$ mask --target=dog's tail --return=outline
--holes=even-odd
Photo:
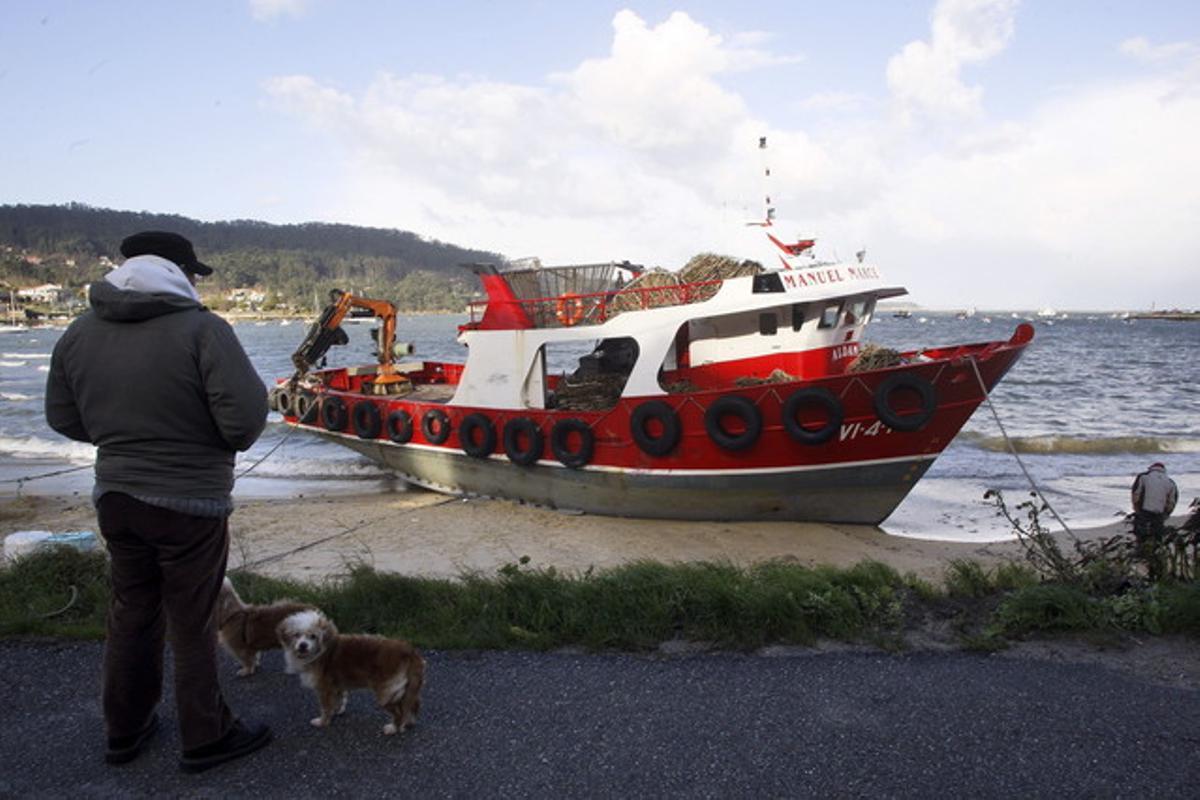
[[[420,697],[424,681],[425,661],[421,656],[414,653],[407,671],[407,677],[401,697],[393,699],[393,703],[398,703],[400,715],[400,726],[402,730],[412,724],[420,711],[421,703]]]
[[[216,608],[216,612],[218,616],[218,624],[222,623],[233,614],[247,607],[245,603],[237,592],[230,578],[226,576],[224,579]]]

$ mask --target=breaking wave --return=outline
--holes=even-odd
[[[367,480],[378,479],[390,475],[388,471],[365,459],[350,461],[339,459],[310,458],[290,459],[271,456],[254,468],[248,475],[257,478],[277,478],[293,480]],[[253,456],[241,455],[234,472],[239,474],[258,460]]]
[[[0,367],[22,367],[27,365],[27,361],[23,360],[0,360]]]
[[[0,392],[0,400],[11,401],[27,401],[33,399],[33,396],[17,392]]]
[[[1200,440],[1187,438],[1142,436],[1088,437],[1045,435],[1025,437],[1011,437],[1012,446],[1018,453],[1031,454],[1107,455],[1111,454],[1200,453]],[[965,443],[983,450],[1006,453],[1008,447],[1003,437],[986,435],[965,430],[959,436]]]
[[[68,441],[51,441],[34,437],[20,437],[0,436],[0,452],[22,458],[52,459],[69,461],[74,464],[89,464],[95,461],[95,447],[87,443]]]
[[[51,353],[22,353],[4,352],[0,357],[7,359],[47,359],[51,358]]]

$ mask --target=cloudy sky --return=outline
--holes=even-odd
[[[715,250],[745,256],[744,221],[761,216],[763,195],[769,192],[785,232],[817,237],[822,256],[848,258],[858,249],[927,307],[1109,309],[1200,306],[1200,4],[1194,0],[940,0],[933,2],[762,0],[755,2],[360,2],[349,0],[234,0],[203,2],[28,2],[0,5],[0,203],[66,203],[181,214],[205,220],[330,221],[410,230],[427,237],[557,263],[618,259],[676,268],[698,251]]]

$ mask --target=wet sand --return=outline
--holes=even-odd
[[[263,574],[317,581],[344,573],[351,564],[367,563],[382,571],[421,576],[451,578],[469,571],[489,575],[504,565],[528,556],[531,567],[552,567],[569,573],[608,568],[643,559],[663,562],[722,561],[744,565],[777,559],[807,565],[848,566],[871,559],[934,581],[941,578],[948,564],[955,559],[973,559],[988,565],[1022,557],[1016,542],[971,543],[898,537],[871,526],[810,523],[750,522],[705,522],[617,518],[559,512],[501,500],[464,499],[418,490],[384,493],[241,501],[231,520],[231,567],[246,567]],[[18,530],[96,530],[95,513],[86,495],[9,497],[0,500],[0,536]],[[1089,536],[1110,532],[1105,529],[1089,531]]]

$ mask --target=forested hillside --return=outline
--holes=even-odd
[[[159,229],[179,232],[193,241],[202,260],[214,267],[215,273],[200,284],[207,297],[232,288],[257,287],[267,292],[267,306],[312,307],[314,295],[323,297],[329,288],[338,287],[393,300],[404,310],[459,310],[477,288],[476,278],[459,265],[470,262],[503,260],[500,255],[426,239],[405,231],[320,223],[277,225],[248,220],[208,223],[174,215],[100,209],[78,204],[60,206],[0,205],[0,280],[17,287],[51,282],[76,290],[102,276],[120,257],[118,246],[123,237],[140,230]]]

